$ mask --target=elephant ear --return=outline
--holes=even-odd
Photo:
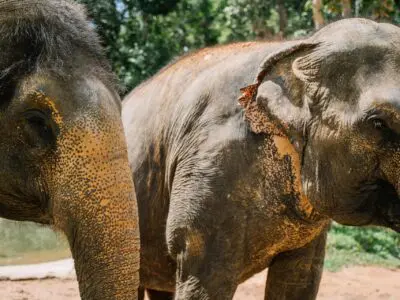
[[[310,107],[312,103],[311,99],[318,89],[318,83],[319,67],[323,56],[312,52],[318,45],[317,43],[301,42],[295,42],[287,45],[278,51],[271,54],[263,61],[259,68],[259,71],[254,84],[248,86],[241,89],[242,95],[239,99],[240,105],[244,108],[245,114],[245,118],[249,121],[251,129],[256,133],[266,133],[272,135],[284,135],[290,127],[294,127],[299,128],[310,120],[311,116]]]

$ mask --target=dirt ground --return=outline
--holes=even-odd
[[[353,300],[375,299],[379,300],[386,299],[400,299],[400,270],[393,270],[374,267],[350,267],[335,273],[329,272],[325,272],[323,276],[318,299]],[[77,284],[74,280],[46,279],[42,280],[8,281],[0,281],[0,299],[17,300],[79,300]],[[234,300],[263,300],[266,271],[256,275],[238,287]]]

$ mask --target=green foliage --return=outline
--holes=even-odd
[[[70,253],[66,250],[68,247],[68,243],[65,238],[61,233],[57,233],[47,227],[28,222],[16,222],[3,219],[0,219],[0,265],[4,264],[22,262],[34,262],[40,260],[56,259],[62,256],[68,255]],[[29,253],[29,259],[22,259]]]
[[[66,240],[59,234],[46,227],[27,222],[17,222],[0,219],[0,257],[6,257],[11,256],[17,253],[32,251],[55,249],[56,248],[65,248],[67,244]]]
[[[111,60],[115,71],[128,90],[132,88],[157,71],[174,57],[187,51],[208,45],[217,44],[217,34],[211,27],[214,17],[214,9],[209,0],[175,1],[163,1],[172,5],[175,8],[166,14],[155,13],[151,14],[149,8],[144,11],[140,10],[145,0],[139,5],[134,1],[105,1],[81,0],[87,5],[90,15],[94,21],[106,47],[107,55]],[[110,19],[116,26],[109,26]]]
[[[258,39],[265,39],[272,40],[284,37],[300,37],[308,34],[313,30],[312,9],[312,0],[170,0],[78,0],[86,5],[90,14],[103,40],[107,54],[111,61],[113,68],[128,91],[155,73],[175,57],[198,48],[235,41],[242,41]],[[389,0],[352,0],[353,15],[400,23],[399,8],[399,1]],[[326,21],[332,21],[341,18],[341,0],[330,0],[325,2],[322,11]]]
[[[178,0],[136,0],[138,5],[138,8],[143,12],[148,14],[157,15],[164,15],[168,13],[173,10],[176,6]]]
[[[334,224],[331,229],[328,237],[327,256],[325,262],[325,266],[331,270],[337,270],[346,265],[362,264],[371,264],[395,267],[400,267],[400,235],[388,229],[373,227],[364,228],[343,226],[338,224]]]

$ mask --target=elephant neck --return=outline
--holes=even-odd
[[[266,135],[265,139],[268,147],[272,153],[274,161],[274,165],[279,166],[280,174],[282,177],[284,198],[284,204],[296,215],[301,219],[312,222],[327,218],[317,211],[307,196],[303,186],[301,175],[302,166],[303,142],[298,140],[297,136],[295,137],[288,134],[286,135]]]

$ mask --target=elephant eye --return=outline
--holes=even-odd
[[[24,116],[26,123],[25,130],[29,136],[30,144],[37,146],[43,145],[51,142],[54,138],[54,134],[50,122],[50,118],[43,111],[35,109],[31,109],[33,110],[28,110],[24,112]]]
[[[379,118],[372,118],[371,121],[375,129],[384,130],[389,129],[389,128],[386,122],[383,120]]]
[[[370,129],[371,127],[379,139],[383,142],[388,141],[397,141],[399,136],[392,124],[379,117],[374,116],[374,117],[369,118],[368,122],[369,126]]]

